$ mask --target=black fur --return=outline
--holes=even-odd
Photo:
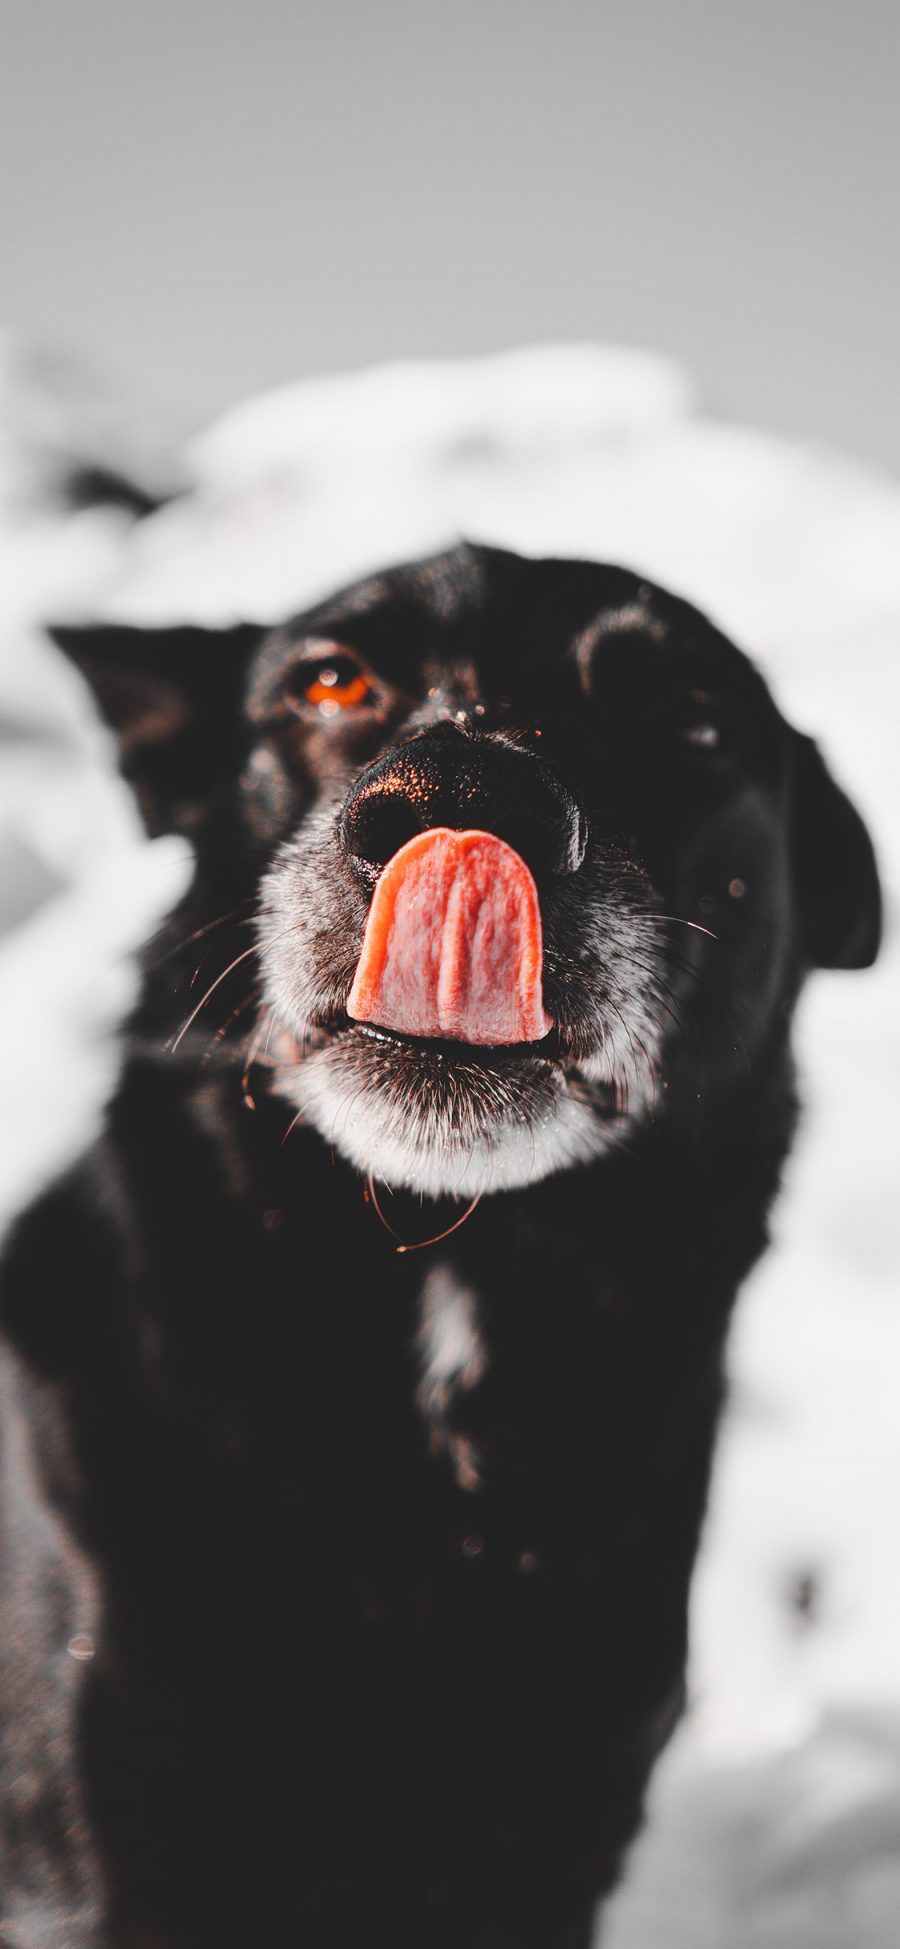
[[[58,631],[94,686],[152,830],[187,831],[198,852],[193,888],[145,956],[142,999],[124,1035],[122,1075],[101,1141],[18,1222],[6,1254],[2,1311],[9,1352],[5,1445],[3,1940],[15,1949],[218,1949],[279,1941],[405,1949],[581,1949],[639,1822],[646,1777],[682,1706],[688,1592],[722,1391],[722,1347],[737,1286],[758,1255],[794,1120],[789,1015],[811,965],[864,966],[878,946],[879,894],[869,838],[810,743],[787,727],[749,663],[695,610],[623,571],[468,547],[362,584],[279,631]],[[486,824],[520,849],[536,874],[544,925],[548,1043],[498,1051],[421,1043],[351,1025],[344,1011],[372,887],[384,860],[413,830]],[[362,696],[328,715],[306,694],[323,666]]]

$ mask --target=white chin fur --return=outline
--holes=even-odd
[[[277,1091],[292,1104],[299,1117],[363,1175],[372,1173],[393,1188],[406,1188],[434,1198],[451,1195],[470,1199],[482,1193],[517,1189],[573,1165],[592,1161],[616,1145],[619,1128],[597,1114],[586,1100],[572,1091],[561,1073],[548,1072],[539,1090],[519,1094],[512,1077],[497,1106],[471,1120],[467,1129],[454,1128],[452,1117],[415,1102],[400,1103],[376,1076],[343,1061],[339,1045],[304,1054],[297,1063],[279,1067]]]

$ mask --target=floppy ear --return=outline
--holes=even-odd
[[[49,627],[50,638],[78,667],[91,688],[103,718],[117,735],[120,769],[134,788],[149,835],[167,832],[194,833],[240,758],[243,745],[241,706],[247,662],[264,633],[260,626],[243,624],[219,630],[196,627],[149,629],[114,624]]]
[[[831,776],[813,740],[794,733],[794,760],[793,859],[802,930],[810,962],[824,968],[856,969],[869,966],[875,959],[881,939],[881,894],[873,846],[863,821]]]

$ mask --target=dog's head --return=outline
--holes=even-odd
[[[738,1084],[784,1042],[786,1017],[806,968],[866,966],[877,949],[880,901],[872,849],[863,825],[810,742],[786,725],[754,667],[693,607],[621,569],[567,561],[534,561],[467,544],[437,558],[366,580],[278,629],[139,631],[116,627],[53,632],[91,680],[151,829],[190,835],[199,861],[192,918],[202,925],[255,889],[261,1006],[278,1090],[357,1169],[432,1195],[509,1188],[598,1156],[652,1118],[683,1116]]]

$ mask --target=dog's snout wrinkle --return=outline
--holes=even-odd
[[[366,769],[353,786],[343,808],[339,830],[343,850],[367,873],[381,867],[417,833],[440,826],[461,830],[476,828],[496,834],[519,853],[537,879],[574,874],[583,862],[588,836],[587,815],[574,793],[551,764],[542,757],[487,734],[448,737],[445,727],[438,727],[396,747]]]

